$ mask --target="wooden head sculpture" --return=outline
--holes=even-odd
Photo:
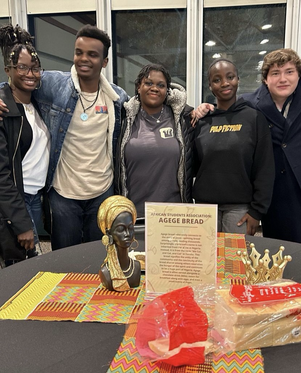
[[[122,291],[130,290],[130,288],[139,286],[141,270],[139,262],[133,259],[128,256],[128,251],[131,245],[135,240],[134,233],[134,226],[137,216],[136,210],[134,205],[130,200],[122,196],[116,195],[108,198],[100,205],[97,216],[98,225],[104,235],[102,241],[105,246],[107,251],[107,255],[100,269],[99,273],[103,286],[109,290]]]

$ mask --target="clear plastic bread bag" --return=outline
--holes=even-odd
[[[301,285],[287,280],[282,280],[277,282],[254,285],[201,285],[192,287],[188,286],[167,293],[156,298],[147,304],[137,317],[136,346],[139,353],[142,357],[155,361],[163,361],[175,366],[203,364],[208,353],[222,354],[233,351],[294,343],[301,341]]]

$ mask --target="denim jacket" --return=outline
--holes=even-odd
[[[49,71],[44,72],[42,78],[42,84],[40,89],[34,91],[34,96],[39,106],[43,119],[47,126],[51,135],[51,145],[49,167],[46,183],[47,192],[51,188],[55,172],[59,159],[63,144],[80,92],[80,88],[76,72],[73,65],[71,72]],[[121,123],[121,112],[124,102],[128,100],[128,96],[124,90],[115,84],[110,84],[102,74],[100,76],[100,85],[103,90],[112,100],[114,107],[114,112],[111,117],[114,121],[109,119],[109,149],[112,159],[115,157],[116,146],[120,131]]]

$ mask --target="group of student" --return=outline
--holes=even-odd
[[[209,86],[216,99],[216,105],[202,104],[195,110],[187,105],[185,88],[171,82],[170,74],[162,65],[152,64],[143,67],[135,82],[135,96],[130,99],[122,88],[108,82],[101,72],[108,62],[108,51],[112,43],[107,34],[95,26],[87,25],[81,28],[76,35],[74,61],[71,72],[48,71],[42,72],[40,60],[32,44],[32,39],[26,30],[10,25],[0,28],[0,44],[9,81],[0,90],[0,184],[0,253],[7,265],[34,255],[38,236],[37,225],[42,215],[42,200],[49,199],[51,211],[51,238],[52,250],[101,239],[102,233],[97,225],[97,211],[102,202],[110,195],[121,194],[133,201],[137,209],[138,217],[144,217],[144,201],[175,203],[218,203],[218,231],[254,234],[261,219],[263,226],[265,236],[301,242],[301,233],[298,228],[298,218],[301,214],[301,176],[300,158],[301,133],[300,84],[301,62],[294,50],[284,49],[266,54],[263,65],[263,83],[257,91],[237,100],[236,96],[239,80],[237,68],[229,59],[214,60],[208,71]]]

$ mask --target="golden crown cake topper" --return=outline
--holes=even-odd
[[[261,254],[257,251],[253,243],[247,244],[251,250],[250,256],[247,251],[237,251],[237,255],[240,256],[243,263],[245,267],[246,275],[246,284],[254,284],[281,279],[283,275],[283,272],[288,262],[292,260],[292,258],[290,255],[284,256],[282,255],[284,250],[285,250],[284,246],[280,246],[279,250],[276,254],[272,255],[273,264],[269,269],[269,265],[271,261],[269,254],[269,250],[267,249],[264,250],[264,255],[261,259]]]

